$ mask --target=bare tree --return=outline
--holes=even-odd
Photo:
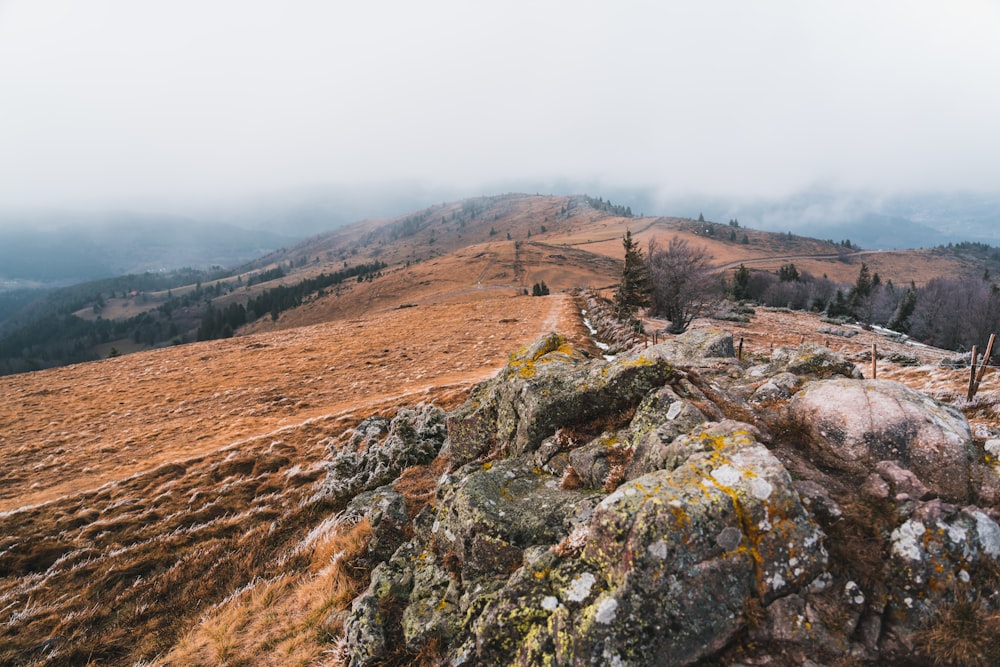
[[[680,333],[686,330],[695,317],[701,314],[718,296],[721,286],[719,278],[712,273],[710,264],[711,256],[704,247],[692,247],[687,240],[674,236],[666,247],[661,249],[654,240],[650,241],[647,254],[652,282],[651,304],[648,311],[650,315],[667,318],[670,322],[668,329],[671,333]]]

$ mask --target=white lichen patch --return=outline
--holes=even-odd
[[[728,464],[725,464],[711,471],[711,475],[720,485],[729,487],[735,485],[742,477],[741,473],[734,467]]]
[[[595,576],[589,572],[584,572],[572,581],[564,593],[564,597],[567,601],[576,602],[581,602],[589,596],[593,585],[596,581]]]
[[[599,604],[595,617],[596,621],[603,624],[610,624],[615,620],[618,604],[617,600],[614,598],[607,598]]]
[[[619,487],[619,488],[606,497],[599,503],[599,507],[604,508],[609,508],[621,500],[625,497],[624,491],[624,487]]]
[[[1000,458],[1000,439],[990,439],[985,442],[984,447],[985,451],[990,454],[995,458]]]
[[[558,599],[554,596],[546,596],[541,603],[542,608],[548,611],[553,611],[558,608],[559,604]]]
[[[765,479],[759,477],[755,477],[750,480],[750,492],[752,496],[760,500],[765,500],[769,498],[773,491],[773,486]]]
[[[827,589],[833,583],[833,575],[829,572],[823,572],[812,581],[808,586],[808,590],[811,592],[821,592]]]
[[[649,554],[661,560],[666,560],[668,553],[668,548],[666,543],[661,539],[649,545],[647,548]]]
[[[775,573],[770,577],[765,579],[765,582],[772,591],[776,591],[780,589],[786,585],[786,582],[783,576],[779,573]]]
[[[864,593],[854,581],[848,581],[845,586],[845,594],[851,602],[860,605],[864,603],[866,599]]]
[[[674,420],[682,412],[683,406],[681,402],[677,401],[671,404],[666,415],[668,420]]]
[[[626,663],[622,659],[617,653],[612,653],[606,644],[602,652],[603,664],[607,665],[610,667],[625,667]]]
[[[1000,527],[989,517],[981,511],[971,512],[976,520],[976,528],[982,548],[987,554],[995,559],[1000,557]]]
[[[922,522],[914,520],[908,520],[893,531],[890,537],[892,544],[892,553],[908,560],[917,561],[922,559],[923,554],[922,541],[926,528]]]
[[[958,523],[948,524],[943,524],[938,521],[938,527],[946,532],[950,540],[957,545],[962,544],[966,541],[968,537],[966,528]]]

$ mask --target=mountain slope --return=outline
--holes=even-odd
[[[528,291],[542,281],[552,290],[612,286],[617,282],[624,230],[630,229],[642,246],[655,239],[663,247],[674,235],[706,248],[719,272],[731,272],[742,263],[749,267],[773,272],[791,262],[800,270],[850,286],[863,265],[895,285],[924,284],[933,277],[973,278],[1000,273],[1000,252],[972,244],[926,250],[868,251],[833,242],[743,228],[738,223],[724,224],[678,218],[631,218],[628,210],[606,201],[583,196],[561,197],[511,194],[442,204],[389,220],[367,220],[333,230],[259,258],[218,278],[167,290],[103,289],[100,283],[72,288],[87,298],[74,298],[74,313],[35,308],[44,330],[32,330],[31,317],[22,317],[22,331],[8,329],[0,343],[0,370],[16,372],[219,336],[313,324],[399,306],[465,299],[471,291],[485,290],[477,298],[490,298],[495,291],[511,294]]]

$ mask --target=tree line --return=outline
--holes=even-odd
[[[609,200],[605,200],[601,197],[595,198],[584,195],[584,199],[588,205],[597,210],[609,213],[616,216],[629,218],[633,217],[632,209],[628,206],[616,205]]]
[[[239,327],[269,314],[274,320],[283,311],[301,304],[305,296],[314,293],[324,294],[324,290],[352,279],[358,282],[374,280],[387,265],[376,261],[305,279],[292,285],[273,287],[244,303],[234,303],[218,308],[211,303],[212,299],[233,290],[233,284],[220,282],[205,287],[199,281],[194,288],[181,296],[170,296],[156,308],[127,319],[85,319],[64,310],[50,311],[32,319],[0,336],[0,375],[30,371],[98,359],[95,346],[127,338],[136,344],[150,347],[165,343],[182,344],[193,340],[208,340],[232,336]],[[279,277],[285,275],[281,269],[272,269],[270,275]],[[98,292],[94,306],[101,302],[102,294]],[[72,303],[80,308],[87,304]]]
[[[359,282],[370,281],[379,276],[387,264],[377,261],[349,267],[332,273],[322,273],[314,277],[305,279],[291,285],[282,285],[266,290],[256,297],[249,299],[246,305],[234,303],[223,309],[215,309],[210,305],[202,320],[196,336],[199,341],[230,337],[238,327],[268,315],[276,322],[281,312],[300,306],[305,297],[314,293],[324,297],[326,288],[338,285],[352,278]]]
[[[991,333],[1000,332],[1000,288],[986,270],[978,279],[938,277],[919,287],[912,283],[900,286],[884,280],[863,262],[854,283],[843,283],[801,271],[791,262],[774,271],[751,270],[742,264],[728,280],[716,274],[710,265],[711,257],[705,248],[693,246],[685,240],[675,237],[665,246],[652,241],[645,256],[628,231],[623,238],[625,257],[622,275],[615,294],[615,311],[620,320],[639,326],[637,312],[644,307],[648,315],[669,320],[668,332],[679,333],[687,329],[693,319],[711,308],[723,298],[768,306],[820,313],[829,320],[839,322],[855,321],[865,326],[880,326],[940,348],[961,351],[983,344]],[[988,247],[975,246],[976,251],[989,252]]]
[[[986,271],[979,279],[937,277],[919,287],[914,284],[898,285],[883,280],[863,262],[854,284],[845,284],[797,270],[792,264],[781,267],[777,272],[751,271],[742,266],[737,269],[729,286],[730,296],[737,300],[750,300],[761,305],[819,312],[830,318],[853,320],[864,325],[875,325],[908,335],[916,340],[945,349],[962,351],[983,343],[990,333],[1000,331],[1000,288]]]

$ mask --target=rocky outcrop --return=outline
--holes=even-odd
[[[903,660],[934,661],[944,611],[972,606],[986,619],[998,612],[992,595],[1000,553],[995,495],[977,489],[1000,488],[991,458],[973,441],[961,413],[895,383],[859,380],[854,366],[831,351],[813,346],[776,352],[769,364],[746,369],[733,358],[732,339],[722,331],[698,330],[608,361],[591,359],[554,334],[513,354],[497,377],[479,386],[465,405],[447,416],[447,436],[441,451],[451,466],[438,482],[435,499],[406,526],[405,504],[388,486],[367,491],[348,507],[370,518],[379,554],[368,586],[345,618],[345,654],[353,667],[383,664],[419,654],[450,665],[693,665],[709,660],[719,664],[828,664],[846,655],[859,664]],[[379,460],[393,425],[373,420],[352,437],[353,465],[330,466],[332,478],[345,469],[359,489],[384,479],[357,451]],[[421,420],[436,435],[437,418]],[[983,646],[999,641],[983,632]]]
[[[585,426],[601,419],[611,419],[635,407],[650,390],[664,384],[671,374],[670,364],[664,359],[637,352],[610,363],[598,360],[589,360],[559,335],[552,334],[514,353],[498,376],[477,388],[469,402],[448,418],[448,455],[455,464],[463,464],[487,455],[515,456],[536,449],[544,439],[564,425]]]
[[[402,409],[392,420],[377,416],[368,418],[352,431],[346,441],[332,441],[326,445],[334,456],[326,465],[327,475],[321,491],[321,495],[348,498],[391,482],[407,467],[427,462],[434,458],[443,445],[446,436],[445,413],[433,405],[421,405],[414,409]]]

